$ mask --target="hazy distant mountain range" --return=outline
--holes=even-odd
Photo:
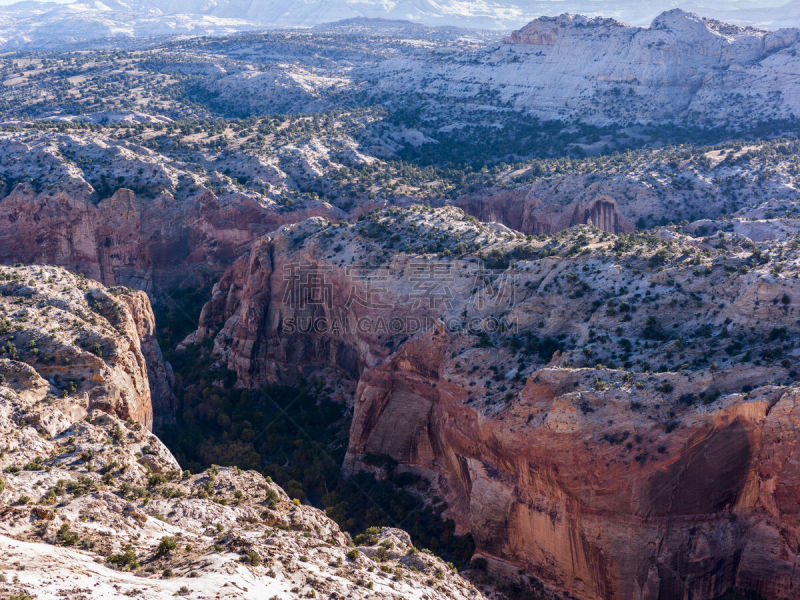
[[[780,6],[781,0],[724,1],[708,0],[645,2],[638,0],[615,2],[603,0],[500,1],[496,0],[173,0],[80,0],[69,3],[28,1],[0,7],[0,44],[6,47],[53,45],[117,37],[139,38],[162,35],[217,35],[263,27],[307,27],[338,20],[360,17],[408,20],[434,26],[445,25],[477,29],[511,29],[519,27],[536,17],[567,12],[615,17],[629,24],[647,25],[661,10],[679,7],[728,22],[771,28],[800,26],[800,6],[796,1]]]

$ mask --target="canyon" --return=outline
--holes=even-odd
[[[621,236],[622,244],[595,228],[576,229],[549,242],[534,241],[502,226],[476,223],[457,209],[410,208],[375,213],[351,226],[319,219],[284,227],[257,243],[218,283],[188,344],[214,338],[214,353],[250,388],[322,372],[330,384],[351,379],[356,389],[346,469],[383,472],[376,459],[393,460],[396,469],[423,476],[448,506],[446,514],[475,539],[477,550],[498,572],[520,570],[578,598],[717,597],[732,588],[755,591],[768,598],[791,598],[796,594],[794,537],[798,524],[792,499],[798,476],[792,422],[797,411],[796,351],[792,339],[797,308],[796,249],[784,255],[785,242],[771,242],[765,253],[789,261],[779,276],[769,274],[771,258],[757,266],[735,236],[713,249],[700,240],[665,234]],[[511,269],[486,274],[476,253],[458,254],[458,244],[481,248],[484,257],[517,256]],[[418,253],[416,244],[433,239],[441,246],[438,257]],[[319,286],[304,292],[316,302],[297,301],[294,285]],[[732,264],[747,267],[733,276],[725,269]]]
[[[196,475],[182,470],[170,452],[150,430],[154,416],[147,376],[161,370],[146,363],[144,346],[152,313],[145,293],[104,286],[55,267],[0,267],[3,343],[0,364],[0,431],[4,443],[0,459],[0,533],[2,593],[12,596],[117,598],[123,595],[159,600],[167,595],[235,599],[310,597],[320,593],[332,598],[443,598],[480,600],[483,595],[440,560],[413,547],[407,532],[380,527],[356,543],[321,511],[292,501],[278,485],[254,471],[215,467]]]
[[[16,596],[238,598],[603,599],[726,598],[738,594],[785,600],[798,597],[798,334],[800,330],[800,144],[796,138],[799,30],[743,28],[672,9],[643,27],[578,14],[538,18],[516,31],[502,34],[360,18],[304,30],[251,31],[222,37],[160,38],[108,48],[9,51],[0,64],[0,265],[0,291],[0,581]],[[220,5],[205,24],[231,31],[244,27]],[[391,496],[409,522],[384,509],[376,488]],[[277,447],[252,442],[274,433]]]

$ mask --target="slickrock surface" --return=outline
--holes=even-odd
[[[798,366],[798,244],[793,238],[757,243],[731,233],[692,239],[673,230],[615,236],[586,227],[551,236],[527,237],[496,224],[480,224],[457,209],[415,207],[374,213],[350,226],[317,219],[286,227],[257,243],[219,282],[189,343],[214,337],[214,350],[248,387],[287,380],[325,368],[358,383],[346,468],[380,470],[380,457],[390,457],[403,469],[425,476],[462,532],[470,531],[493,570],[512,573],[517,569],[580,598],[714,598],[734,587],[783,600],[797,597],[796,559],[798,462],[796,420],[800,390],[792,386]],[[480,255],[493,270],[486,274]]]
[[[153,426],[155,404],[159,416],[171,415],[173,401],[168,378],[168,368],[164,363],[154,333],[154,316],[145,293],[123,288],[104,289],[97,283],[55,267],[18,267],[0,267],[0,358],[28,363],[38,374],[37,380],[51,388],[46,390],[47,397],[77,419],[83,418],[89,410],[101,409],[113,412],[123,419],[131,419],[149,429]],[[52,437],[63,423],[58,420],[48,424],[53,415],[33,415],[29,417]]]
[[[293,501],[275,484],[257,473],[217,467],[196,475],[182,471],[170,452],[148,429],[152,418],[147,372],[138,334],[136,315],[152,316],[144,293],[105,288],[53,267],[0,268],[0,341],[0,514],[0,588],[3,594],[31,596],[38,599],[138,597],[159,600],[168,597],[247,599],[331,598],[438,599],[480,600],[483,596],[439,559],[414,549],[407,533],[394,529],[373,530],[358,548],[323,512]]]

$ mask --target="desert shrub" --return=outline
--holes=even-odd
[[[171,537],[165,536],[161,540],[156,551],[156,556],[159,557],[167,555],[173,550],[177,547],[177,543],[175,539]]]
[[[108,562],[120,569],[135,569],[140,566],[134,549],[131,544],[126,544],[124,547],[122,552],[118,554],[112,554],[107,559]]]
[[[367,528],[364,532],[355,536],[354,541],[356,545],[373,545],[377,543],[377,537],[380,533],[381,529],[380,527],[373,526]]]
[[[75,532],[71,530],[69,524],[65,523],[64,522],[57,532],[56,537],[57,542],[62,545],[67,546],[71,546],[77,544],[79,540],[79,535]]]
[[[275,508],[278,504],[280,500],[280,495],[274,489],[270,488],[266,490],[266,501],[269,508]]]

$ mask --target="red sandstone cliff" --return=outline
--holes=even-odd
[[[681,427],[667,435],[664,424],[652,418],[661,399],[618,385],[609,394],[592,391],[592,379],[599,376],[619,381],[622,374],[554,369],[533,373],[513,405],[489,417],[469,405],[470,388],[449,384],[442,376],[442,362],[453,347],[435,337],[412,344],[379,368],[364,375],[359,383],[347,467],[364,468],[363,457],[388,455],[413,472],[429,476],[461,530],[473,533],[479,554],[490,559],[500,571],[511,565],[580,598],[715,598],[732,587],[758,591],[766,598],[794,599],[800,584],[794,569],[800,525],[795,498],[800,475],[795,429],[800,411],[800,389],[771,389],[748,398],[728,397],[709,410],[680,413]],[[669,378],[684,394],[699,388],[685,378]],[[631,412],[633,402],[643,406],[641,415]]]
[[[769,599],[795,599],[799,582],[794,572],[800,523],[794,500],[800,479],[797,430],[800,390],[768,383],[786,379],[788,367],[725,357],[717,341],[694,333],[703,322],[731,333],[760,331],[750,343],[756,356],[780,326],[795,331],[800,291],[790,273],[729,278],[721,264],[702,280],[693,275],[692,244],[674,251],[678,262],[666,269],[651,267],[658,244],[631,249],[623,260],[604,253],[611,247],[579,229],[563,240],[564,249],[588,247],[591,254],[569,260],[558,256],[523,261],[516,271],[486,287],[475,279],[481,267],[468,256],[457,260],[408,252],[424,239],[435,239],[446,249],[481,239],[483,251],[509,251],[520,239],[500,228],[469,224],[455,209],[391,211],[360,224],[332,226],[319,219],[285,228],[257,244],[225,274],[203,312],[200,328],[188,342],[215,336],[215,350],[246,386],[291,380],[297,373],[320,372],[357,382],[346,469],[374,469],[370,456],[391,456],[401,469],[426,476],[462,532],[472,532],[479,552],[498,571],[519,569],[577,597],[591,599],[714,598],[732,587],[757,591]],[[662,373],[589,367],[618,355],[599,356],[597,329],[634,342],[631,360],[659,361],[682,346],[673,340],[694,338],[683,359],[689,364],[710,352],[719,365]],[[299,306],[287,294],[285,273],[295,265],[310,265],[331,301]],[[448,293],[436,304],[418,303],[419,278],[413,264],[449,265]],[[389,267],[371,282],[376,294],[366,307],[351,299],[366,297],[367,285],[350,267],[384,260]],[[544,336],[561,339],[562,350],[549,366]],[[410,332],[408,318],[438,317],[432,327]],[[304,319],[325,325],[311,332],[286,326]],[[476,322],[487,338],[453,325],[454,320]],[[539,340],[538,351],[521,350],[514,340]],[[635,289],[647,289],[649,297],[628,309]],[[335,328],[334,323],[359,323],[364,318],[366,328]],[[685,306],[714,308],[703,318]],[[401,328],[379,327],[400,318]],[[510,329],[490,327],[495,318]],[[388,239],[394,233],[409,244]]]
[[[454,204],[480,220],[490,222],[495,221],[527,234],[539,234],[554,233],[578,225],[593,225],[599,229],[613,233],[625,233],[634,230],[633,223],[621,213],[614,198],[604,194],[590,196],[585,189],[580,190],[580,197],[571,201],[564,202],[564,198],[569,199],[569,194],[550,196],[547,192],[537,196],[537,189],[498,190],[457,199]]]
[[[140,350],[145,360],[147,376],[149,386],[153,417],[153,425],[156,429],[165,424],[174,423],[176,410],[175,399],[172,391],[173,375],[171,366],[164,358],[156,337],[156,326],[155,319],[150,302],[146,294],[140,291],[126,294],[119,297],[120,301],[124,303],[130,313],[136,328],[136,337],[139,341]]]
[[[258,237],[286,222],[292,222],[319,212],[327,214],[324,206],[317,211],[285,213],[259,204],[256,200],[245,196],[227,196],[220,199],[210,192],[179,201],[166,192],[152,199],[138,197],[130,190],[120,189],[111,197],[94,204],[91,195],[82,187],[38,194],[28,184],[18,184],[0,205],[0,262],[20,262],[34,264],[54,264],[76,270],[107,285],[127,285],[155,293],[154,285],[167,289],[196,285],[217,276]]]

